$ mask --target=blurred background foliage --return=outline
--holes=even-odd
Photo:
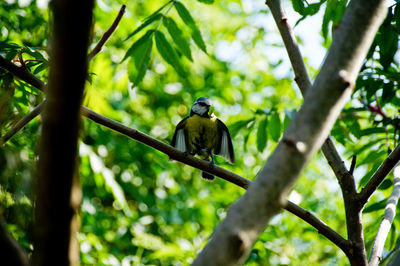
[[[194,100],[201,96],[210,97],[215,105],[215,112],[228,126],[232,134],[237,161],[234,166],[217,157],[217,164],[249,179],[254,179],[302,102],[286,53],[269,11],[262,1],[240,0],[127,1],[98,0],[94,13],[93,47],[112,23],[123,3],[127,5],[125,14],[118,28],[101,52],[91,61],[84,105],[103,115],[169,143],[176,124],[187,115]],[[185,265],[191,262],[207,241],[216,225],[224,218],[230,205],[244,193],[243,189],[219,179],[210,183],[200,178],[199,170],[169,161],[166,155],[83,118],[79,148],[81,181],[83,190],[80,234],[82,265]],[[331,132],[348,167],[351,156],[357,155],[356,179],[362,187],[398,142],[399,72],[398,34],[400,30],[400,7],[393,0],[387,19],[380,29],[357,81],[354,93]],[[0,148],[0,210],[14,236],[28,252],[32,251],[32,212],[34,193],[34,175],[41,121],[39,116]],[[324,265],[347,265],[347,260],[342,252],[310,226],[286,211],[276,216],[254,246],[246,265],[297,265],[301,263]],[[48,49],[51,44],[49,36],[51,21],[46,1],[8,0],[0,3],[0,53],[17,64],[22,62],[45,82],[48,74]],[[313,55],[305,58],[311,76],[315,77],[320,62],[347,5],[348,0],[329,0],[317,1],[293,0],[283,1],[304,53]],[[316,215],[346,237],[344,210],[340,189],[325,159],[318,153],[304,171],[288,198]],[[43,101],[42,93],[0,69],[0,134],[4,135],[18,120]],[[365,240],[369,252],[392,182],[390,176],[371,199],[364,212]],[[400,221],[397,215],[385,248],[385,257],[397,251]],[[301,26],[313,18],[319,23],[312,35],[316,37],[319,53],[306,45],[310,31]]]

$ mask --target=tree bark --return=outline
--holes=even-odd
[[[346,100],[349,96],[365,56],[386,13],[385,1],[367,0],[354,0],[350,4],[338,29],[336,30],[332,44],[324,64],[313,85],[307,92],[303,105],[289,126],[278,146],[255,181],[250,186],[245,195],[230,208],[226,218],[214,233],[210,241],[194,262],[193,265],[234,265],[243,263],[247,257],[253,244],[271,217],[280,211],[283,205],[288,192],[296,180],[305,164],[327,138],[329,132]]]
[[[58,0],[51,3],[53,15],[53,27],[50,53],[51,57],[49,81],[46,91],[46,102],[43,113],[43,124],[40,142],[39,159],[37,173],[35,216],[35,228],[34,251],[32,261],[32,265],[79,265],[79,246],[76,238],[78,226],[76,214],[79,207],[81,194],[76,167],[76,162],[78,133],[80,121],[79,114],[87,72],[87,51],[92,18],[93,0],[80,1]]]

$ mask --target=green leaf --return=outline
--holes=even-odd
[[[372,204],[366,207],[363,211],[363,213],[368,213],[384,209],[386,205],[386,201],[388,200],[385,199],[383,200],[382,200],[378,202]]]
[[[201,35],[201,34],[200,30],[196,27],[195,26],[192,30],[192,38],[196,45],[205,53],[207,53],[207,49],[204,41]]]
[[[185,77],[186,73],[179,60],[178,56],[175,51],[166,39],[163,33],[159,31],[155,31],[155,40],[157,48],[160,54],[164,60],[172,66],[181,77]]]
[[[285,115],[283,123],[283,131],[285,131],[288,126],[290,123],[290,122],[293,118],[297,111],[296,109],[290,110],[285,108]]]
[[[337,27],[337,26],[340,22],[343,16],[346,9],[347,1],[348,0],[328,0],[323,18],[322,25],[322,34],[325,40],[326,39],[327,39],[329,31],[329,26],[331,21],[332,23],[332,27],[333,29]]]
[[[153,30],[149,30],[139,39],[129,48],[124,57],[121,61],[121,63],[127,59],[128,57],[132,56],[139,47],[148,41],[149,38],[150,40],[152,36],[155,31]]]
[[[368,164],[374,162],[378,160],[383,159],[387,153],[386,151],[382,150],[374,150],[370,152],[363,160],[359,162],[359,165]]]
[[[267,133],[268,117],[266,116],[265,118],[260,121],[257,132],[257,148],[259,152],[262,152],[265,148],[267,144],[267,138],[268,140]]]
[[[197,0],[200,2],[206,4],[213,4],[214,2],[214,0]]]
[[[124,41],[125,41],[131,38],[142,30],[155,21],[156,21],[162,18],[162,14],[158,13],[154,15],[152,15],[143,23],[130,34],[128,36]]]
[[[247,151],[247,144],[252,131],[254,127],[255,123],[250,123],[245,132],[245,134],[243,142],[243,150],[246,151]]]
[[[388,82],[383,85],[382,98],[382,103],[388,103],[392,100],[396,93],[396,88],[395,90],[394,83],[392,82]]]
[[[380,56],[379,61],[384,69],[388,69],[392,62],[393,62],[394,56],[397,51],[398,47],[398,35],[391,23],[391,19],[393,15],[390,11],[387,16],[384,22],[381,26],[379,32],[377,36],[377,43],[379,47],[380,51],[379,52]]]
[[[372,176],[376,171],[379,167],[380,166],[379,164],[375,164],[361,179],[359,182],[359,187],[364,187],[368,182]]]
[[[195,43],[203,52],[207,53],[206,45],[205,44],[200,31],[191,15],[184,5],[180,2],[176,2],[175,4],[175,8],[177,11],[179,15],[185,24],[189,26],[191,30],[191,34],[192,38]]]
[[[33,72],[34,76],[35,75],[41,72],[47,68],[48,68],[48,63],[49,62],[45,61],[43,62],[39,65],[37,66]]]
[[[191,15],[184,5],[180,2],[178,0],[175,4],[175,8],[177,11],[182,20],[188,25],[194,25],[195,23],[195,22]]]
[[[254,121],[254,118],[250,118],[252,119],[242,120],[240,120],[234,123],[229,126],[229,131],[232,138],[233,138],[237,135],[240,130],[241,129],[247,126],[250,122]]]
[[[170,35],[172,39],[179,48],[182,53],[191,61],[193,61],[191,53],[190,46],[188,42],[183,36],[182,31],[180,30],[175,22],[172,18],[166,17],[163,21],[164,24],[167,28]]]
[[[394,15],[395,23],[396,23],[396,27],[399,32],[400,28],[400,4],[397,4],[395,7],[393,15]]]
[[[305,1],[303,0],[292,0],[292,5],[294,10],[298,13],[302,15],[304,15],[305,3]]]
[[[151,56],[151,52],[153,44],[153,40],[152,35],[148,35],[151,36],[148,38],[140,45],[134,50],[132,56],[128,65],[129,78],[132,83],[136,86],[142,81],[144,77],[150,61]]]
[[[279,141],[279,140],[281,133],[281,123],[280,118],[278,113],[275,113],[271,115],[268,125],[268,132],[271,137],[275,142]]]
[[[378,190],[385,190],[391,187],[393,183],[392,180],[388,179],[386,179],[379,185]]]

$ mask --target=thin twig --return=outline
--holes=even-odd
[[[334,230],[323,222],[323,221],[313,214],[312,213],[289,201],[287,201],[285,207],[286,210],[299,217],[306,222],[318,230],[318,232],[324,236],[336,245],[346,254],[350,252],[350,243]]]
[[[353,175],[355,169],[357,157],[358,156],[354,155],[352,157],[351,165],[349,171],[350,174]]]
[[[270,9],[283,40],[290,60],[295,74],[295,80],[301,91],[304,96],[307,90],[312,84],[306,69],[305,64],[293,31],[288,22],[288,18],[287,18],[283,8],[279,1],[271,0],[266,0],[265,4],[266,3]]]
[[[22,65],[19,67],[12,63],[6,61],[0,54],[0,66],[6,69],[12,73],[16,76],[42,91],[44,91],[46,84],[33,75],[31,73],[26,67],[22,58],[22,50],[19,54],[19,59]],[[16,123],[14,127],[1,138],[0,144],[4,144],[13,136],[23,127],[41,113],[44,102],[36,107],[28,114],[26,116]],[[101,50],[103,46],[115,30],[119,23],[125,11],[126,6],[122,5],[118,15],[110,27],[104,34],[99,42],[94,48],[88,55],[88,59],[89,61],[95,57]]]
[[[370,180],[358,195],[358,200],[363,207],[368,201],[371,196],[376,190],[390,172],[395,165],[399,162],[400,158],[400,144],[399,144],[382,163],[377,170],[373,175]]]
[[[382,253],[384,246],[386,240],[393,221],[396,214],[396,208],[400,195],[400,165],[397,165],[394,169],[394,173],[393,188],[392,192],[388,199],[385,209],[384,215],[381,222],[372,247],[369,262],[369,266],[374,266],[378,265],[382,258]]]
[[[15,124],[1,139],[0,142],[0,144],[4,144],[20,130],[28,123],[38,115],[39,115],[42,110],[45,103],[45,101],[42,102],[42,103],[37,106],[29,113]]]
[[[90,53],[88,55],[88,59],[89,61],[99,53],[106,42],[114,32],[123,16],[125,11],[126,5],[122,5],[118,14],[116,18],[110,27],[104,34],[100,40]]]

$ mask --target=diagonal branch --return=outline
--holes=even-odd
[[[45,101],[42,102],[42,103],[37,106],[29,113],[15,124],[0,140],[0,145],[5,143],[11,138],[28,123],[38,115],[39,115],[42,110],[45,103]]]
[[[305,64],[293,31],[288,22],[288,18],[287,18],[282,5],[279,0],[266,0],[265,4],[266,3],[270,9],[280,33],[283,40],[290,60],[295,74],[295,80],[301,91],[304,96],[308,88],[310,88],[312,84],[306,69]]]
[[[357,253],[363,257],[364,264],[366,264],[366,257],[363,237],[363,233],[361,217],[361,212],[362,208],[356,199],[357,195],[355,181],[353,176],[353,172],[355,164],[355,159],[354,157],[350,171],[348,171],[338,153],[330,137],[328,137],[322,147],[323,153],[334,172],[339,182],[343,195],[344,200],[347,225],[347,230],[349,239],[354,246],[354,254],[351,256],[355,258]],[[276,0],[267,0],[266,3],[269,7],[277,25],[283,39],[296,76],[295,80],[303,94],[304,95],[306,91],[310,86],[311,82],[309,78],[299,49],[292,29],[289,24],[280,1]]]
[[[81,108],[81,114],[94,122],[104,126],[160,151],[166,154],[171,158],[194,167],[201,170],[206,171],[229,182],[238,185],[246,190],[251,183],[251,181],[225,169],[215,165],[213,166],[203,160],[190,156],[186,156],[181,151],[177,150],[171,146],[155,139],[137,130],[127,127],[120,123],[99,114],[83,106]],[[318,232],[342,249],[344,253],[349,253],[349,248],[347,242],[342,236],[328,226],[316,216],[297,205],[287,200],[287,203],[284,208],[290,212],[311,225],[318,230]],[[27,78],[26,82],[28,83],[32,78]]]
[[[397,165],[394,169],[394,173],[393,188],[392,192],[387,201],[385,211],[377,233],[374,242],[371,252],[369,263],[370,266],[375,266],[379,264],[382,258],[382,254],[385,242],[390,229],[396,214],[396,208],[398,201],[400,197],[400,165]]]
[[[385,178],[400,159],[400,143],[390,154],[385,160],[379,167],[375,173],[373,175],[370,180],[358,195],[358,199],[361,205],[364,206],[374,192],[383,181]]]
[[[39,79],[30,72],[24,65],[20,67],[17,66],[11,62],[9,62],[0,55],[0,66],[6,69],[22,80],[23,80],[40,90],[43,91],[45,90],[46,84]],[[116,18],[110,27],[103,35],[101,39],[93,49],[88,55],[88,61],[90,61],[99,53],[106,42],[110,37],[117,27],[125,11],[126,6],[122,5],[118,14]],[[40,106],[35,107],[32,111],[19,121],[18,121],[16,125],[0,139],[0,145],[5,143],[12,137],[24,126],[41,113],[44,102],[39,105]]]
[[[122,5],[118,14],[116,18],[108,30],[105,32],[100,40],[90,53],[88,55],[88,59],[89,61],[99,53],[106,42],[114,32],[123,16],[125,11],[126,5]]]
[[[337,246],[347,255],[351,252],[350,242],[345,239],[338,233],[313,214],[312,213],[289,201],[288,200],[284,206],[286,210],[299,217],[306,222],[318,230],[318,232],[324,236]]]

